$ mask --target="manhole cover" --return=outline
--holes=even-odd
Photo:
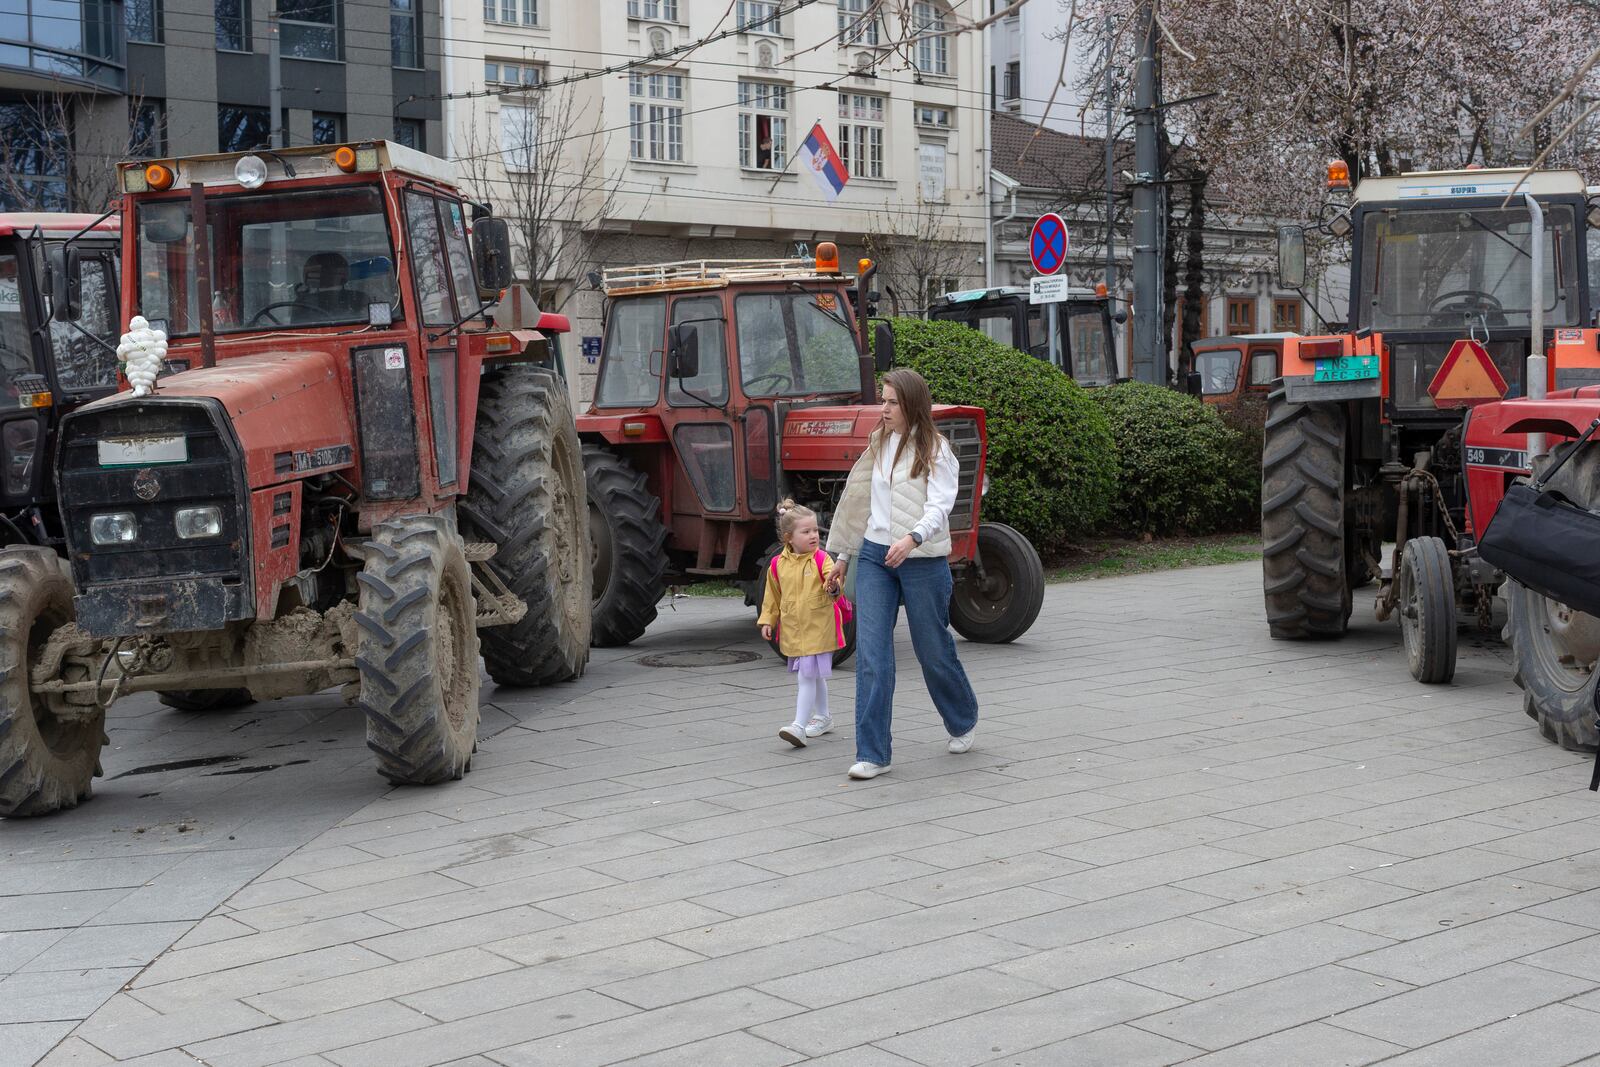
[[[732,650],[692,650],[652,654],[643,657],[638,661],[647,667],[690,668],[701,668],[733,665],[757,661],[762,657],[756,652]]]

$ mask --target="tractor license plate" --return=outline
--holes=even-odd
[[[1316,360],[1313,381],[1318,382],[1342,382],[1377,378],[1380,374],[1380,361],[1378,356],[1343,356],[1334,358]]]
[[[187,462],[187,442],[183,435],[101,439],[97,442],[99,464],[103,467],[128,466],[144,466]]]

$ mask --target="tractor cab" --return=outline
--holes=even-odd
[[[1234,406],[1246,397],[1257,397],[1264,401],[1274,382],[1281,374],[1283,344],[1285,339],[1300,336],[1295,333],[1269,333],[1265,334],[1219,336],[1197,340],[1192,343],[1193,369],[1200,377],[1200,398],[1207,404]]]
[[[55,507],[45,506],[54,496],[50,471],[56,422],[66,411],[112,392],[117,388],[118,286],[117,219],[113,215],[0,213],[0,458],[0,545],[17,543],[60,544],[61,533]],[[57,300],[71,302],[64,317],[53,314]],[[69,271],[76,283],[66,286]]]
[[[929,319],[960,322],[1005,345],[1047,361],[1084,386],[1110,385],[1117,377],[1113,322],[1108,296],[1099,290],[1069,289],[1067,299],[1052,303],[1032,304],[1028,287],[996,287],[985,289],[951,292],[933,300],[926,311]]]

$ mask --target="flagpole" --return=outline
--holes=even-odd
[[[784,166],[774,178],[768,190],[768,196],[775,189],[778,182],[787,172],[789,167],[798,153],[800,146],[805,142],[801,139],[795,146],[789,155]],[[808,128],[808,136],[811,129],[821,124],[820,115],[811,128]]]

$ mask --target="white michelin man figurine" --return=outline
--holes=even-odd
[[[146,318],[136,315],[128,323],[128,332],[124,333],[117,348],[117,353],[124,366],[124,375],[131,384],[133,397],[147,396],[154,391],[157,376],[164,365],[167,348],[167,337],[163,331],[151,329]]]

